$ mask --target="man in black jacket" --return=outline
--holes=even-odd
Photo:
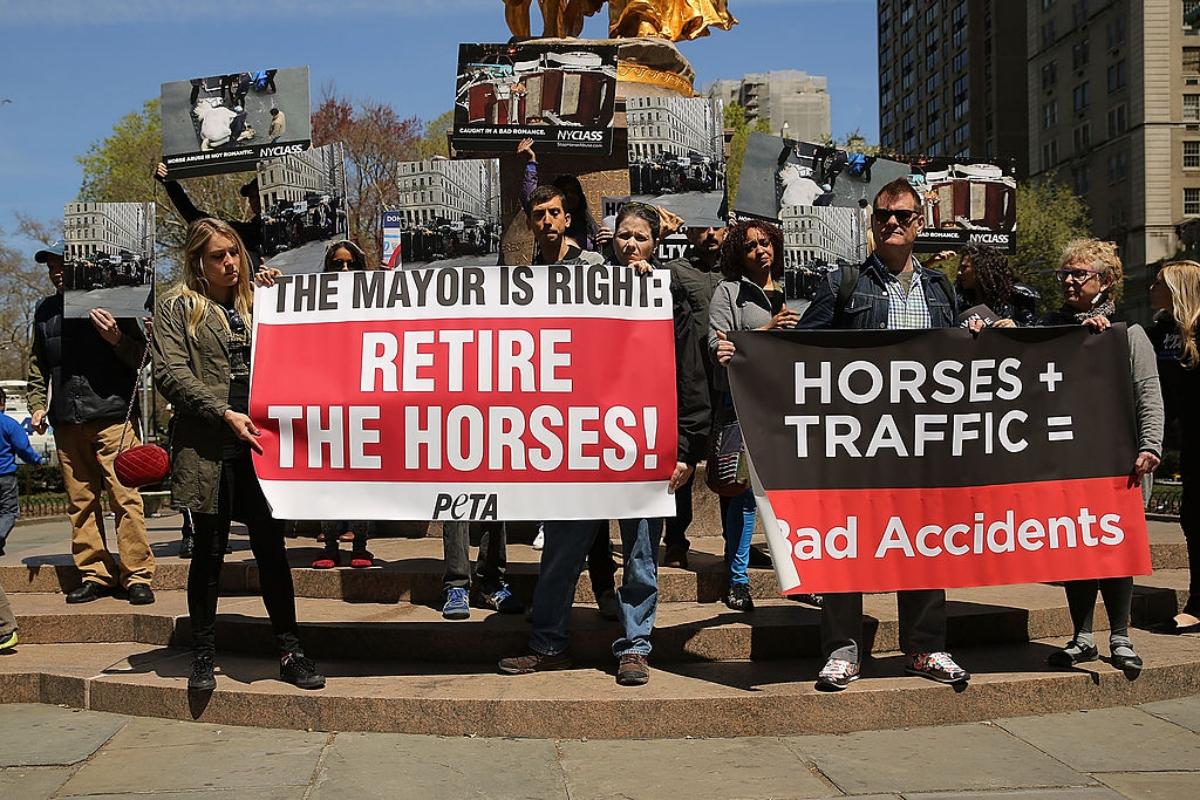
[[[940,272],[923,267],[913,255],[914,243],[923,226],[923,198],[903,177],[882,187],[872,204],[875,251],[861,268],[830,271],[796,327],[800,329],[881,330],[955,327],[958,323],[958,301],[952,283]],[[968,682],[969,676],[946,651],[945,590],[898,591],[900,645],[905,654],[907,672],[945,683],[960,684]],[[821,635],[827,661],[818,678],[817,689],[840,690],[859,677],[861,655],[863,602],[861,593],[824,594]]]
[[[135,387],[136,372],[145,351],[146,339],[135,320],[116,320],[104,309],[93,309],[88,320],[63,317],[63,243],[59,241],[36,253],[35,260],[46,265],[56,292],[38,303],[33,324],[33,345],[28,378],[28,402],[33,428],[43,433],[51,423],[69,504],[73,558],[82,578],[81,586],[67,594],[67,603],[85,603],[125,588],[131,603],[140,605],[155,602],[151,586],[156,564],[147,540],[142,500],[138,490],[125,487],[115,478],[114,463],[120,450],[125,421]],[[120,561],[118,566],[107,546],[104,533],[102,499],[106,485],[110,495]],[[131,426],[123,441],[127,447],[138,446],[137,432]]]

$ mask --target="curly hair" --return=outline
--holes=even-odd
[[[1115,302],[1119,297],[1124,278],[1122,262],[1118,254],[1118,246],[1113,242],[1084,238],[1078,238],[1069,241],[1063,248],[1059,266],[1065,268],[1075,265],[1085,265],[1100,272],[1102,278],[1111,281],[1107,293]]]
[[[761,230],[770,241],[773,251],[773,258],[771,268],[771,277],[777,281],[782,280],[784,271],[784,241],[782,232],[778,226],[772,223],[760,220],[745,220],[729,227],[721,249],[721,267],[724,277],[729,280],[739,280],[743,275],[743,265],[746,243],[750,230]]]
[[[964,264],[969,259],[975,273],[977,288],[975,295],[980,302],[994,310],[1009,302],[1012,294],[1014,281],[1007,257],[996,248],[976,245],[970,245],[964,251],[959,265]],[[956,280],[956,288],[962,291],[960,265],[959,276]]]

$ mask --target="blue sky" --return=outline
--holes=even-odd
[[[265,64],[311,67],[313,102],[330,83],[352,97],[386,101],[405,116],[434,117],[451,108],[457,43],[507,40],[501,0],[169,0],[0,0],[0,97],[13,101],[0,106],[0,229],[11,229],[15,210],[46,219],[58,216],[80,187],[80,171],[74,158],[110,132],[115,120],[158,94],[160,83]],[[696,69],[698,85],[757,71],[792,68],[829,76],[834,132],[838,137],[858,127],[874,142],[878,136],[875,0],[729,0],[740,26],[679,47]],[[603,37],[604,23],[599,16],[590,20],[583,36]],[[541,28],[534,1],[535,32]]]

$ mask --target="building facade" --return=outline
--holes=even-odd
[[[496,159],[471,159],[451,160],[441,156],[419,161],[403,162],[398,165],[398,185],[404,221],[408,227],[437,225],[439,221],[456,222],[468,217],[478,220],[499,220],[499,167]]]
[[[822,142],[831,137],[831,103],[826,77],[813,75],[797,70],[780,70],[763,73],[751,73],[738,80],[721,80],[714,83],[710,90],[710,96],[721,100],[723,104],[737,103],[745,109],[747,122],[753,126],[758,120],[767,120],[771,132],[798,141]]]
[[[1021,0],[878,0],[880,137],[882,150],[906,156],[923,155],[989,162],[1014,169],[1018,176],[1028,175],[1028,105],[1026,99],[1026,12]]]
[[[260,200],[264,209],[275,209],[280,203],[291,204],[304,200],[311,194],[343,197],[345,193],[345,171],[343,146],[340,142],[260,163],[258,174]]]
[[[784,236],[785,268],[809,267],[816,262],[833,263],[840,259],[854,264],[865,259],[865,240],[857,210],[849,208],[788,205],[780,208],[780,227]]]
[[[64,206],[64,255],[67,260],[86,258],[99,254],[116,255],[122,251],[148,256],[153,249],[154,226],[153,208],[150,204],[134,203],[90,203],[74,202]]]
[[[630,161],[642,161],[665,155],[684,157],[695,154],[717,160],[723,154],[723,121],[720,116],[721,103],[715,99],[647,96],[627,97],[626,106]]]
[[[1155,264],[1175,256],[1183,244],[1178,230],[1200,217],[1200,2],[1186,0],[1027,0],[1030,137],[1028,155],[1036,177],[1052,177],[1068,184],[1088,203],[1094,235],[1118,243],[1126,275],[1122,308],[1130,318],[1146,322],[1150,316],[1147,291]]]

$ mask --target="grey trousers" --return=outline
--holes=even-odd
[[[897,591],[900,648],[906,654],[946,651],[946,614],[944,590]],[[860,662],[863,625],[863,595],[859,593],[824,594],[821,621],[822,645],[826,658],[835,657],[856,664]]]
[[[17,622],[9,601],[2,587],[0,587],[0,640],[7,638],[17,627]]]
[[[480,523],[482,531],[477,562],[472,573],[470,559],[470,522],[445,522],[443,526],[444,575],[443,590],[454,588],[468,589],[474,584],[483,591],[496,590],[504,580],[506,571],[506,530],[503,522],[488,522]]]

